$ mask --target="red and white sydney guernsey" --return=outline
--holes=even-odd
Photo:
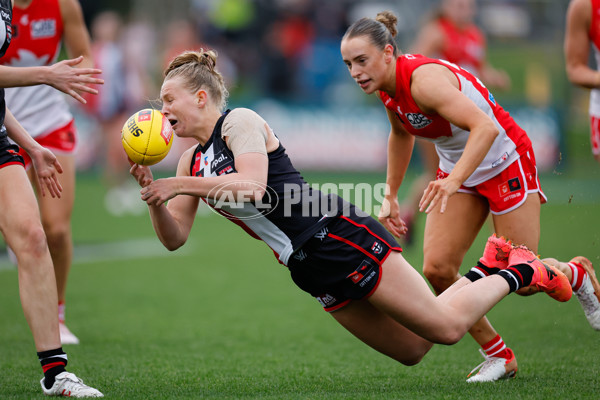
[[[595,58],[597,69],[600,69],[600,0],[591,0],[592,11],[591,22],[589,33],[589,37],[592,44],[593,51]],[[600,117],[600,89],[591,89],[590,99],[589,112],[591,116]]]
[[[420,109],[412,97],[410,89],[411,76],[415,69],[423,64],[434,63],[442,65],[450,69],[458,79],[461,92],[471,100],[485,113],[492,119],[500,133],[482,162],[473,173],[462,185],[472,187],[484,182],[497,175],[531,148],[531,142],[526,133],[496,101],[493,96],[478,78],[467,71],[448,61],[428,58],[420,55],[405,54],[397,58],[396,82],[396,93],[394,98],[381,91],[379,93],[384,105],[395,114],[409,133],[429,140],[435,144],[440,160],[439,166],[442,171],[450,173],[463,153],[469,136],[469,132],[450,123],[445,119],[437,114],[427,114]]]
[[[44,66],[54,64],[57,60],[60,50],[63,31],[63,23],[60,11],[59,0],[35,0],[27,8],[22,9],[15,5],[13,9],[13,39],[7,52],[0,60],[3,65],[18,67]],[[53,131],[66,125],[73,119],[63,94],[57,90],[47,85],[11,88],[6,89],[6,100],[8,107],[25,129],[34,137]]]

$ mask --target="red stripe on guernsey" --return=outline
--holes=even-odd
[[[262,240],[257,234],[238,218],[234,215],[228,212],[221,209],[216,208],[212,205],[205,199],[201,197],[201,199],[215,211],[224,217],[228,219],[234,223],[239,226],[247,233],[254,238],[258,240]]]
[[[358,250],[372,259],[378,264],[376,265],[381,265],[379,260],[373,255],[371,254],[360,246],[352,242],[351,241],[336,235],[329,233],[328,232],[328,236],[332,238],[340,241],[345,243]]]
[[[361,227],[365,229],[372,235],[384,243],[390,248],[401,251],[403,250],[399,247],[394,247],[392,246],[385,240],[368,228],[366,225],[360,224],[342,215],[339,217],[350,223],[358,227]]]
[[[66,366],[66,363],[62,361],[58,362],[56,362],[47,364],[42,366],[43,370],[44,373],[53,368],[59,366]]]

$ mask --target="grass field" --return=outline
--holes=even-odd
[[[270,250],[227,221],[211,213],[198,216],[189,242],[180,250],[169,254],[155,237],[147,214],[117,218],[104,211],[104,188],[93,176],[83,176],[79,181],[73,230],[77,248],[68,291],[68,325],[81,338],[82,345],[65,347],[69,355],[69,368],[112,399],[249,398],[272,399],[598,399],[600,391],[599,333],[590,328],[576,299],[562,305],[541,294],[526,299],[512,294],[489,313],[490,319],[517,355],[520,370],[517,379],[474,386],[464,383],[468,371],[482,361],[474,341],[468,336],[455,346],[436,346],[416,367],[405,367],[368,348],[335,323],[312,298],[295,287],[284,268],[275,261]],[[583,253],[600,266],[600,195],[599,174],[592,164],[580,174],[549,175],[542,180],[551,203],[543,207],[541,253],[564,259]],[[0,399],[43,399],[39,385],[41,371],[19,301],[16,270],[5,260],[0,263]],[[306,174],[307,180],[323,182],[373,182],[383,176]],[[422,260],[419,242],[405,251],[405,256],[419,271]],[[487,233],[483,231],[467,258],[465,268],[479,257]],[[423,233],[419,224],[417,237]]]

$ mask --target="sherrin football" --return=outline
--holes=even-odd
[[[134,163],[147,166],[155,164],[165,158],[171,148],[173,140],[173,131],[170,122],[160,111],[152,109],[144,109],[135,113],[127,120],[122,129],[121,134],[122,144],[128,156]]]

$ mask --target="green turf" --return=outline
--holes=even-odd
[[[65,347],[69,355],[69,368],[112,399],[239,398],[283,399],[569,399],[598,398],[600,363],[598,356],[600,334],[589,327],[576,300],[560,305],[542,294],[527,298],[511,295],[490,312],[490,319],[519,357],[518,379],[490,384],[467,385],[464,381],[468,372],[482,360],[474,341],[468,336],[455,346],[436,346],[417,367],[405,367],[368,348],[335,323],[310,296],[295,288],[285,268],[276,262],[270,250],[227,221],[213,214],[198,217],[188,244],[172,254],[162,253],[147,216],[112,217],[103,207],[104,188],[92,177],[80,178],[73,227],[78,252],[70,277],[68,296],[68,322],[83,344]],[[551,203],[543,207],[541,253],[567,259],[575,254],[586,254],[599,264],[600,224],[598,177],[594,172],[591,177],[551,176],[543,178]],[[43,399],[38,382],[42,374],[19,302],[16,270],[0,267],[0,399]],[[377,182],[382,175],[336,175],[306,174],[309,180],[323,182]],[[133,243],[149,256],[128,256],[109,244]],[[422,258],[419,242],[405,251],[405,257],[419,269]],[[478,256],[486,236],[483,232],[467,258],[472,263]],[[94,252],[99,242],[109,246]],[[422,235],[422,222],[416,229]]]

